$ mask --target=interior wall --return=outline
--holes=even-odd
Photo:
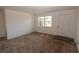
[[[79,51],[79,6],[77,9],[77,33],[76,31],[77,35],[76,34],[77,37],[77,41],[76,39],[78,51]]]
[[[5,21],[4,10],[0,9],[0,37],[5,37],[6,36],[6,32]]]
[[[31,33],[33,30],[33,18],[32,14],[25,13],[12,10],[10,10],[6,9],[5,12],[6,21],[7,35],[7,39],[11,39],[25,34]]]
[[[60,21],[58,17],[62,15],[71,15],[71,18],[70,19],[72,20],[71,23],[71,26],[69,28],[69,30],[65,31],[70,34],[68,34],[69,36],[67,37],[75,38],[76,34],[76,10],[74,9],[70,10],[65,10],[52,12],[45,13],[41,14],[37,14],[35,20],[35,26],[36,24],[35,29],[37,32],[49,33],[48,34],[58,35],[58,21],[59,23],[59,20],[62,25],[62,21]],[[41,27],[37,25],[38,22],[37,17],[40,16],[52,16],[52,20],[53,24],[52,27]],[[65,22],[66,18],[66,16],[64,19]],[[69,26],[70,24],[66,24]],[[63,28],[65,28],[64,26]],[[62,36],[61,34],[60,36]]]

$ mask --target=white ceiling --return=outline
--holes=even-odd
[[[4,6],[0,7],[1,8],[9,9],[18,11],[23,12],[35,14],[42,13],[50,11],[55,11],[60,10],[69,9],[76,8],[76,6]]]

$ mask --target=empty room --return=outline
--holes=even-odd
[[[77,6],[0,6],[0,53],[78,53],[79,49],[79,7]]]

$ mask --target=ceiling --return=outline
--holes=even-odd
[[[75,6],[0,6],[0,8],[9,9],[18,11],[22,12],[35,14],[48,12],[49,11],[55,11],[59,10],[72,9],[77,7]]]

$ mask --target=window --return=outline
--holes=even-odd
[[[52,25],[52,16],[41,16],[43,17],[38,17],[38,22],[39,26],[46,27],[51,27]]]

